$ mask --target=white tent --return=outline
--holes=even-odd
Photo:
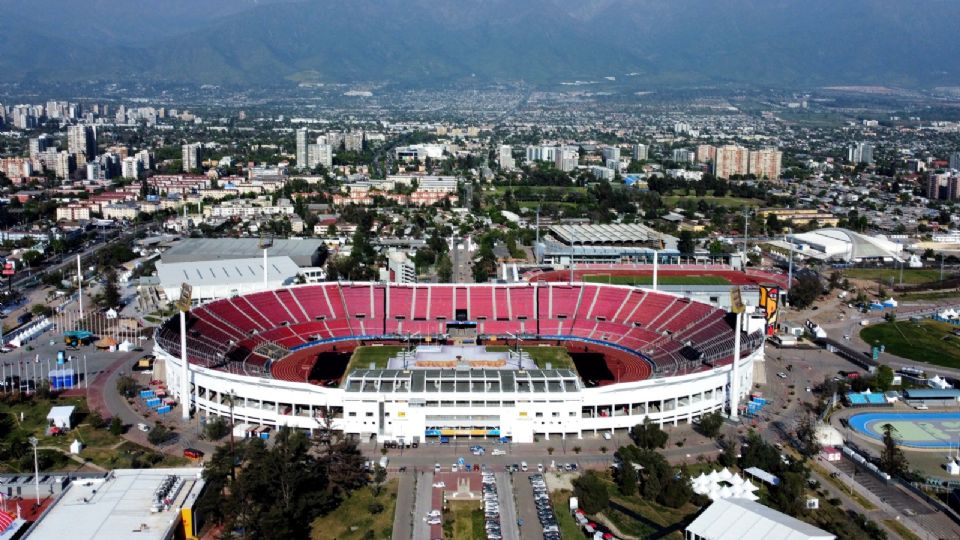
[[[726,467],[721,470],[719,474],[719,478],[724,481],[728,481],[732,478],[733,474]]]
[[[943,378],[938,375],[936,375],[927,381],[928,385],[932,388],[939,389],[942,389],[940,390],[952,388],[949,382],[948,382]]]

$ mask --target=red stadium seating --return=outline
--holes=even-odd
[[[477,321],[480,338],[494,337],[509,341],[512,335],[521,335],[526,342],[538,336],[552,336],[576,344],[603,351],[608,366],[618,381],[641,380],[656,371],[671,374],[702,369],[699,358],[714,365],[731,361],[734,332],[721,309],[668,294],[626,287],[595,284],[485,285],[391,285],[368,283],[326,283],[258,293],[211,302],[192,310],[188,322],[188,354],[194,363],[262,376],[264,370],[288,365],[251,352],[266,340],[287,349],[317,342],[321,348],[326,340],[360,337],[381,341],[389,336],[416,334],[442,339],[458,308],[467,311],[468,319]],[[174,317],[157,330],[157,338],[169,351],[179,351],[179,325]],[[274,369],[274,376],[291,380],[306,380],[300,352],[291,354],[293,368]],[[747,351],[757,347],[762,336],[750,336],[744,342]]]

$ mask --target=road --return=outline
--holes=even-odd
[[[400,473],[392,538],[413,538],[413,533],[414,505],[416,498],[417,473],[411,472]]]
[[[523,522],[520,528],[520,538],[523,540],[543,540],[543,531],[539,520],[533,496],[532,486],[529,479],[531,473],[513,473],[514,488],[519,516]]]
[[[430,531],[431,527],[426,523],[426,516],[432,509],[432,499],[433,491],[432,486],[434,476],[432,470],[425,471],[421,470],[416,481],[416,490],[413,520],[413,535],[410,537],[415,540],[430,540]]]
[[[510,474],[505,472],[496,472],[495,476],[500,514],[501,536],[506,539],[519,538],[520,533],[517,523],[517,502],[515,498],[515,490],[512,484],[512,478]]]

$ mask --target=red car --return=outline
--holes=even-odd
[[[204,452],[197,449],[191,448],[186,448],[183,452],[183,456],[190,459],[196,459],[198,460],[203,458]]]

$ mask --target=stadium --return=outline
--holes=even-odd
[[[181,335],[179,316],[167,320],[156,330],[156,354],[168,388],[201,413],[234,417],[235,422],[313,430],[326,421],[346,433],[383,440],[423,441],[441,437],[494,437],[529,443],[537,437],[574,437],[629,428],[648,417],[662,425],[688,422],[737,402],[751,387],[754,361],[763,355],[763,331],[736,334],[733,314],[678,295],[628,286],[593,283],[441,284],[334,283],[330,282],[239,295],[192,307],[186,315],[186,335]],[[185,371],[179,357],[184,336],[189,363]]]

